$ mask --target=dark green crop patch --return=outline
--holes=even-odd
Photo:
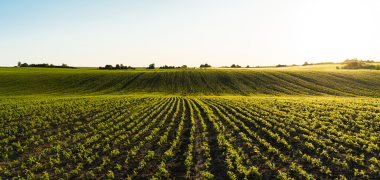
[[[64,69],[30,68],[0,68],[0,96],[49,95],[102,95],[109,94],[124,95],[152,93],[166,95],[269,95],[282,96],[287,95],[300,96],[322,96],[326,95],[341,96],[361,96],[378,97],[380,94],[380,73],[376,71],[345,70],[329,71],[305,70],[240,70],[218,69],[192,69],[145,70],[147,69],[132,71],[127,70],[113,71],[109,71],[90,69]]]

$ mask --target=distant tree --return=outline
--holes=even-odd
[[[105,69],[112,69],[114,67],[111,65],[107,65],[106,64]]]
[[[187,68],[187,65],[182,65],[181,68]]]
[[[20,60],[18,63],[18,67],[21,67],[22,64]]]
[[[369,69],[375,69],[376,67],[377,66],[373,65],[368,64],[367,66],[366,64],[364,68]]]
[[[302,65],[305,66],[309,65],[308,62],[306,62]]]
[[[246,68],[249,68],[251,66],[247,65]]]
[[[370,59],[366,60],[361,60],[363,59],[359,60],[357,59],[359,58],[355,58],[351,59],[348,58],[344,60],[343,63],[347,64],[351,62],[356,62],[354,61],[361,63],[375,63],[375,61],[373,60],[368,60]]]
[[[62,67],[68,67],[67,64],[62,63]]]
[[[117,69],[121,69],[119,63],[118,65],[117,63],[115,68]]]
[[[122,63],[120,66],[121,69],[124,69],[124,65]]]
[[[375,68],[376,70],[380,70],[380,65],[378,64]]]
[[[52,64],[50,64],[50,67],[54,67],[54,65]]]
[[[356,69],[363,68],[362,62],[361,64],[359,61],[350,61],[347,65],[342,68],[347,69]]]
[[[339,66],[336,66],[336,69],[340,69]]]
[[[155,64],[153,62],[152,65],[151,63],[147,69],[155,69]]]
[[[207,67],[205,68],[210,67],[212,66],[210,65],[206,63],[207,64],[201,64],[200,67],[202,68],[204,68]]]
[[[23,63],[20,67],[28,67],[28,64],[27,63]]]
[[[350,62],[347,66],[348,69],[357,69],[361,67],[359,62],[355,61],[357,62],[353,61],[355,62]]]
[[[174,69],[175,67],[176,66],[172,66],[164,65],[165,66],[161,66],[160,69]],[[179,66],[178,68],[180,68]]]
[[[233,64],[232,63],[231,68],[236,68],[236,66],[237,65]]]

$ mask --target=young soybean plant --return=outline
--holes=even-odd
[[[114,174],[110,169],[107,173],[107,179],[110,180],[111,180],[115,178]]]
[[[206,171],[202,171],[201,176],[202,180],[210,180],[214,178],[214,175]]]

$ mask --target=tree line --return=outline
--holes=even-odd
[[[168,69],[183,68],[188,68],[188,66],[187,65],[177,66],[178,67],[165,65],[164,66],[160,66],[159,69]],[[207,64],[202,64],[201,63],[200,68],[204,68],[211,67],[211,65],[210,65],[206,63]],[[146,69],[155,69],[155,64],[153,63],[149,65]]]
[[[342,62],[343,63],[347,64],[346,65],[341,67],[337,66],[336,69],[369,69],[380,70],[380,66],[379,64],[375,65],[369,63],[379,63],[373,60],[358,60],[358,58],[354,58],[352,59],[347,59]]]
[[[351,62],[350,62],[346,65],[341,67],[337,66],[336,69],[369,69],[380,70],[380,66],[379,64],[375,66],[376,65],[366,64],[362,62],[357,61],[353,61]]]
[[[111,65],[107,65],[104,67],[99,67],[99,69],[131,69],[133,70],[136,69],[130,66],[125,66],[122,64],[118,65],[120,64],[116,64],[116,66],[114,67]]]
[[[375,66],[375,65],[369,63],[380,63],[376,61],[372,60],[358,60],[358,58],[354,58],[352,59],[347,59],[340,63],[329,62],[315,63],[316,64],[312,63],[305,62],[302,66],[314,65],[331,64],[345,64],[347,65],[341,67],[337,66],[336,69],[371,69],[380,70],[380,66],[379,64]],[[64,63],[60,66],[46,63],[40,64],[34,64],[22,63],[19,61],[17,65],[17,67],[44,67],[65,68],[73,68]],[[99,67],[99,69],[135,69],[134,67],[130,66],[125,66],[122,64],[116,64],[116,66],[108,65],[104,67]],[[167,69],[184,68],[188,68],[188,66],[187,65],[177,66],[179,67],[165,65],[158,68],[161,69]],[[230,66],[222,66],[225,68],[231,67],[232,68],[239,68],[243,67],[237,64],[233,64]],[[207,63],[203,64],[202,64],[198,67],[203,68],[208,68],[212,66]],[[155,65],[156,64],[152,63],[145,69],[155,69]],[[278,67],[285,67],[288,65],[283,65],[279,64],[275,66]],[[247,64],[246,68],[250,68],[249,64],[248,66]],[[292,66],[296,66],[294,63]]]
[[[165,65],[163,66],[162,66],[158,69],[169,69],[182,68],[187,68],[187,65],[184,65],[176,67],[174,66],[169,66]]]
[[[357,59],[359,58],[355,58],[351,59],[348,58],[344,60],[343,63],[357,62],[362,63],[375,63],[379,61],[369,60],[370,59],[366,60],[361,60],[363,59],[359,60]]]
[[[57,65],[50,64],[46,63],[40,64],[34,64],[22,63],[19,61],[16,67],[42,67],[57,68],[74,68],[67,65],[68,64],[62,63],[62,65],[61,66]]]

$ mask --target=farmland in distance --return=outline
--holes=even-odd
[[[316,69],[220,70],[216,69],[200,70],[160,70],[112,71],[73,69],[54,70],[41,68],[0,68],[0,153],[0,179],[7,179],[275,179],[379,179],[380,157],[379,140],[380,114],[380,102],[378,98],[380,91],[379,75],[377,71],[321,70]]]
[[[142,69],[138,70],[103,70],[69,69],[27,68],[0,68],[0,96],[29,96],[34,95],[63,96],[73,96],[78,95],[82,96],[95,95],[124,95],[136,94],[143,95],[147,94],[172,95],[177,95],[184,96],[191,95],[222,96],[226,95],[261,96],[282,96],[286,95],[299,96],[326,96],[326,95],[350,97],[357,96],[380,97],[380,75],[378,71],[362,70],[339,70],[326,68],[328,70],[310,69],[202,69],[175,69],[161,70],[157,69],[151,70]]]

